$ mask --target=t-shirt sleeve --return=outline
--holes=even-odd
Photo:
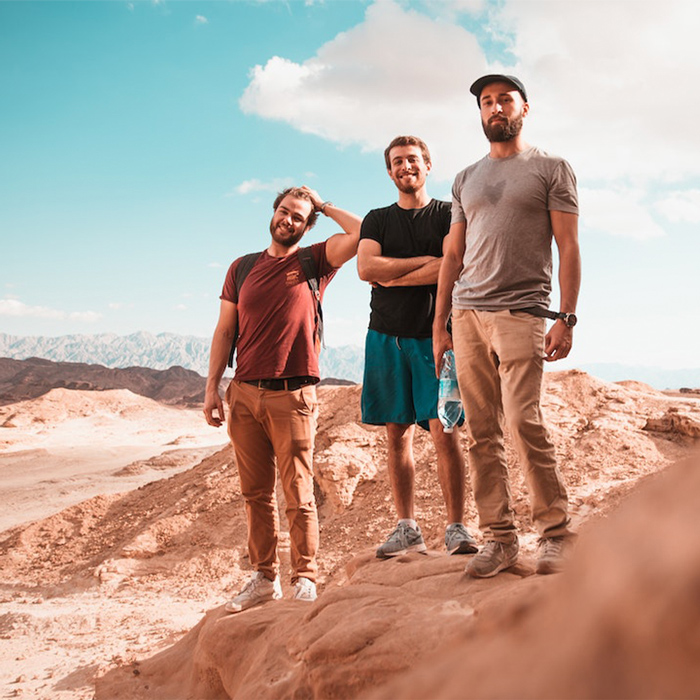
[[[314,259],[316,262],[319,278],[332,277],[339,268],[332,267],[327,258],[327,241],[323,241],[323,242],[312,244],[311,248]]]
[[[548,195],[548,210],[559,211],[575,214],[579,213],[576,177],[572,169],[567,161],[563,160],[558,163],[553,173],[551,184]]]
[[[384,227],[380,225],[380,222],[378,214],[376,210],[371,210],[364,218],[361,225],[360,239],[370,239],[375,241],[382,245],[383,241],[383,231]]]
[[[460,192],[464,178],[464,173],[460,172],[456,177],[453,184],[452,191],[451,223],[452,224],[464,222],[467,220],[462,206]]]
[[[221,300],[225,300],[237,304],[238,302],[238,296],[235,281],[235,271],[241,258],[237,258],[230,266],[225,278],[223,288],[220,297]]]

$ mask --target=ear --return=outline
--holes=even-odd
[[[523,117],[527,116],[527,115],[529,111],[529,103],[525,102],[524,101],[522,109],[522,113]]]

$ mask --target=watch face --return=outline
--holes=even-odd
[[[564,320],[567,326],[569,327],[573,327],[576,325],[577,321],[577,316],[573,313],[568,313],[567,315],[566,313]]]

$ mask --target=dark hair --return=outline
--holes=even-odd
[[[420,148],[424,161],[429,164],[431,163],[431,157],[427,146],[423,140],[415,136],[406,135],[404,136],[398,136],[394,138],[384,152],[385,161],[387,170],[391,169],[390,157],[390,152],[393,147],[400,146],[417,146]]]
[[[303,189],[299,187],[289,187],[279,192],[273,204],[273,212],[277,209],[282,200],[288,195],[289,195],[298,199],[303,199],[309,201],[312,206],[311,212],[308,217],[305,230],[311,229],[316,223],[318,216],[314,203],[310,195]]]

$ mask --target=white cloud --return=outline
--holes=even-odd
[[[184,304],[178,304],[174,306],[173,305],[173,310],[180,311],[184,311],[188,310],[188,306]]]
[[[207,267],[212,268],[219,269],[225,267],[220,263],[216,262],[212,262],[208,264]]]
[[[490,18],[486,31],[509,42],[516,64],[507,66],[489,62],[475,35],[453,22],[454,13],[480,7],[479,3],[446,3],[442,17],[430,17],[388,0],[369,5],[364,21],[320,47],[314,55],[300,64],[277,55],[255,68],[239,104],[244,112],[289,123],[302,132],[315,134],[341,145],[355,144],[366,150],[379,151],[398,133],[416,133],[428,142],[434,158],[433,179],[450,180],[457,171],[486,153],[487,145],[481,130],[475,101],[467,89],[478,75],[505,70],[520,75],[529,90],[531,109],[526,128],[526,139],[570,160],[580,178],[611,182],[622,178],[638,186],[655,181],[672,182],[700,176],[700,161],[695,148],[689,147],[688,124],[700,109],[700,53],[695,49],[700,22],[700,3],[678,0],[663,2],[616,0],[593,2],[534,0],[507,0]],[[440,5],[426,4],[427,9],[439,12]]]
[[[295,184],[291,178],[285,178],[276,178],[267,182],[256,179],[247,180],[234,188],[234,191],[226,195],[228,197],[236,195],[234,194],[246,195],[254,192],[265,191],[277,192]]]
[[[197,15],[195,18],[195,23],[199,25],[206,24],[208,24],[208,20],[205,16],[201,15]]]
[[[665,231],[654,221],[648,209],[643,202],[645,195],[644,191],[632,189],[617,189],[610,187],[603,189],[580,188],[580,210],[586,214],[582,217],[581,224],[582,228],[586,228],[613,235],[626,237],[638,240],[647,240],[665,235]]]
[[[67,319],[90,323],[97,321],[101,318],[101,314],[94,312],[67,312],[42,306],[30,306],[16,299],[6,298],[0,300],[0,316],[5,316],[19,318],[38,318],[60,320]]]
[[[669,194],[666,198],[655,203],[655,207],[657,211],[670,221],[674,223],[700,223],[700,189],[690,189],[692,190],[674,192]]]
[[[396,134],[415,133],[428,142],[434,160],[433,177],[449,180],[458,170],[487,149],[479,127],[473,96],[468,94],[468,75],[482,73],[487,65],[475,37],[459,26],[430,18],[389,1],[371,5],[362,24],[341,33],[320,48],[315,56],[299,64],[279,56],[271,57],[265,66],[256,66],[240,102],[242,111],[286,122],[303,132],[314,134],[342,145],[358,144],[364,150],[381,151]],[[465,113],[472,113],[472,126],[465,126]]]
[[[651,1],[608,0],[604,2],[552,2],[536,0],[506,2],[496,21],[512,32],[518,64],[513,69],[527,85],[531,103],[530,132],[536,141],[571,159],[580,174],[593,178],[613,179],[624,176],[639,182],[659,179],[671,181],[700,175],[700,163],[694,149],[688,147],[687,117],[700,111],[700,93],[692,87],[700,81],[700,53],[695,49],[700,25],[700,5],[686,0]]]

